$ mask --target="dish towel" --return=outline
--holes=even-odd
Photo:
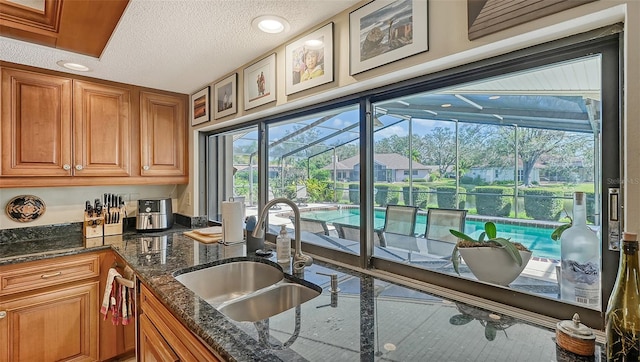
[[[133,310],[130,289],[117,282],[116,277],[122,277],[120,273],[114,268],[111,268],[108,273],[106,283],[106,285],[101,306],[100,311],[104,316],[104,320],[106,320],[110,311],[111,313],[111,320],[114,325],[118,325],[120,324],[127,325],[131,320],[131,313]]]

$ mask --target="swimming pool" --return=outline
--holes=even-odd
[[[502,223],[494,221],[497,227],[498,236],[509,238],[513,241],[518,241],[530,249],[535,257],[560,260],[560,243],[552,240],[550,236],[553,230],[553,227],[546,228],[532,225],[519,225],[508,223]],[[360,209],[356,208],[342,208],[340,209],[324,209],[305,211],[301,212],[303,217],[326,221],[329,224],[333,222],[355,225],[359,225],[360,221]],[[465,233],[477,238],[484,229],[484,221],[467,217],[465,224]],[[374,213],[374,226],[377,230],[383,228],[385,217],[385,210],[376,209]],[[417,234],[424,234],[426,227],[426,214],[419,213],[417,218],[416,231]]]

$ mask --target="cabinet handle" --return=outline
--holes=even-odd
[[[83,166],[79,164],[75,166],[76,170],[82,170],[83,168]]]
[[[0,319],[2,319],[6,317],[7,316],[7,312],[5,311],[0,311]]]
[[[43,274],[42,273],[41,278],[44,279],[50,278],[62,275],[62,273],[60,270],[59,272],[50,274]]]
[[[63,167],[63,169],[68,171],[69,169],[70,171],[71,167],[69,164],[64,164]]]
[[[147,165],[145,165],[144,167],[143,165],[143,170],[147,171],[148,170],[151,168]]]

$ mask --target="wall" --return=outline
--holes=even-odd
[[[625,140],[640,138],[640,126],[637,116],[640,112],[640,50],[640,0],[600,0],[561,12],[470,41],[467,37],[467,12],[465,0],[429,0],[429,51],[353,76],[349,76],[349,38],[348,29],[350,12],[368,2],[364,2],[310,29],[307,34],[329,22],[334,21],[334,33],[335,81],[286,97],[284,79],[281,75],[284,69],[285,44],[236,69],[238,76],[238,99],[243,100],[243,69],[275,51],[277,59],[277,101],[245,112],[242,102],[238,103],[238,114],[200,125],[190,131],[190,184],[185,187],[184,194],[197,195],[200,191],[196,183],[200,161],[194,151],[198,149],[197,135],[201,131],[209,131],[242,123],[362,91],[484,59],[613,24],[623,22],[625,34],[624,56],[623,134]],[[640,142],[630,143],[625,141],[623,150],[624,196],[626,220],[636,220],[640,215],[640,163],[632,162],[628,155],[640,155]],[[181,199],[183,214],[196,215],[201,201],[195,197],[190,207]],[[640,232],[640,226],[630,222],[625,228],[629,231]],[[219,79],[211,81],[212,88]]]
[[[0,189],[0,204],[3,208],[14,196],[28,194],[37,196],[43,200],[46,206],[45,213],[35,221],[24,223],[14,221],[8,218],[4,211],[0,216],[0,229],[20,228],[82,221],[85,200],[90,200],[92,204],[94,199],[98,198],[102,200],[104,192],[122,195],[127,207],[127,215],[131,217],[136,215],[137,200],[145,198],[158,197],[172,197],[174,212],[177,204],[178,191],[176,185],[150,185],[148,186],[96,186],[56,188],[18,188]]]

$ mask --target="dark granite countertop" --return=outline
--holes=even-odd
[[[182,322],[225,358],[240,361],[371,361],[378,360],[401,361],[552,361],[557,359],[553,331],[498,313],[484,310],[399,285],[352,270],[318,261],[304,271],[304,279],[323,288],[321,295],[295,308],[258,323],[236,322],[223,315],[173,278],[173,273],[196,266],[245,255],[245,245],[226,246],[215,244],[202,244],[184,235],[185,228],[176,227],[164,232],[139,234],[134,232],[92,240],[72,231],[66,235],[49,235],[41,240],[0,242],[0,265],[112,248],[133,268],[137,275]],[[329,290],[329,278],[316,272],[337,273],[340,291],[336,300]]]

